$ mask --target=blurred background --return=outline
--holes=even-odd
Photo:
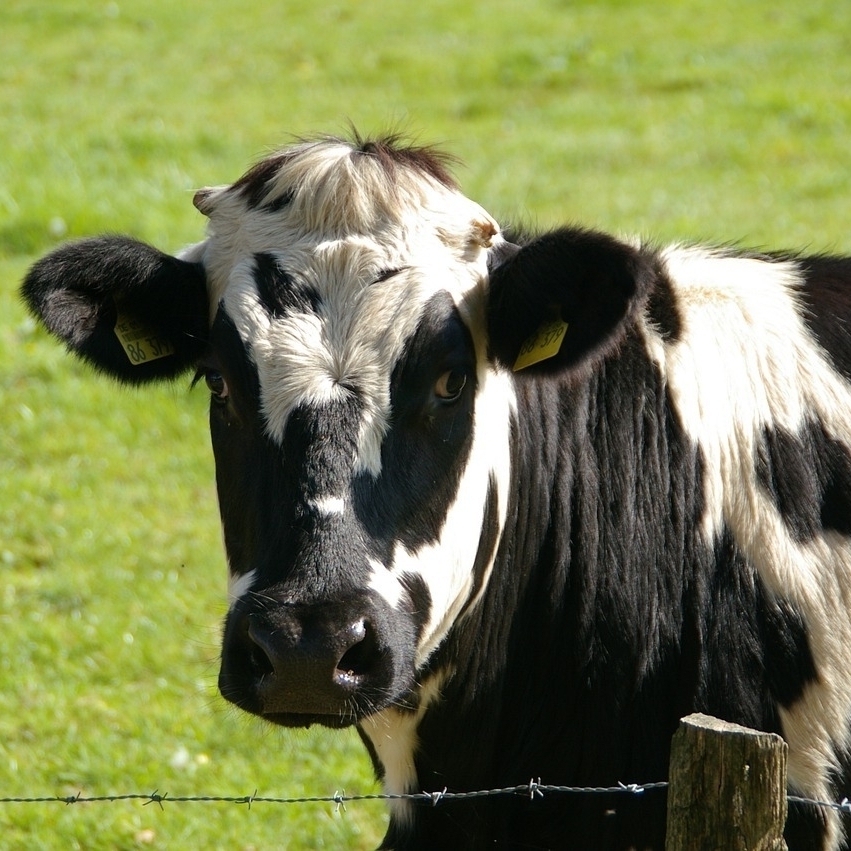
[[[466,193],[502,220],[540,227],[569,222],[658,239],[734,243],[749,247],[851,252],[851,6],[844,0],[728,2],[724,0],[522,0],[393,2],[166,0],[4,0],[0,8],[0,797],[142,793],[293,796],[379,791],[355,733],[281,732],[230,710],[216,692],[219,629],[226,607],[226,569],[221,549],[203,392],[184,383],[142,392],[114,387],[71,359],[25,315],[16,292],[28,264],[63,240],[107,231],[130,234],[172,252],[203,237],[204,221],[190,203],[196,187],[231,182],[260,157],[299,134],[401,131],[460,156],[456,174]],[[158,848],[291,849],[376,847],[386,827],[383,804],[301,805],[168,804],[160,807],[126,803],[80,805],[0,803],[0,843],[5,848]]]

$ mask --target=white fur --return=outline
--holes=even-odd
[[[365,409],[360,426],[357,471],[380,472],[380,449],[390,413],[388,377],[419,320],[425,301],[440,289],[448,289],[458,302],[486,276],[486,233],[497,233],[497,225],[475,202],[419,173],[407,174],[402,169],[392,187],[374,169],[368,157],[358,160],[367,173],[353,176],[343,154],[349,147],[331,144],[304,147],[305,162],[294,158],[276,178],[276,183],[298,188],[292,204],[278,214],[246,209],[242,195],[230,189],[214,190],[203,206],[210,216],[208,244],[192,250],[205,261],[213,312],[221,302],[252,350],[260,378],[262,407],[270,436],[280,441],[290,412],[299,404],[326,402],[347,395],[347,386],[356,386]],[[318,313],[296,313],[272,320],[259,303],[253,283],[254,254],[271,253],[298,285],[311,288],[322,299]],[[374,282],[385,270],[405,267],[406,271],[378,284]]]
[[[414,760],[418,746],[417,729],[429,706],[439,698],[441,689],[449,675],[447,671],[439,671],[419,687],[420,702],[416,712],[405,712],[392,708],[386,709],[365,718],[360,725],[363,732],[369,739],[384,770],[383,785],[386,794],[403,795],[424,790],[417,789],[417,778]],[[390,810],[396,820],[403,826],[409,822],[413,815],[413,809],[409,800],[395,800],[390,802]]]
[[[252,585],[256,577],[256,570],[251,570],[242,574],[229,573],[228,580],[228,600],[231,607],[250,591]]]
[[[344,514],[346,509],[346,502],[344,498],[340,497],[327,496],[310,502],[310,507],[322,516],[328,517],[333,516],[338,516]]]
[[[391,572],[388,567],[377,561],[371,561],[370,565],[372,572],[367,584],[369,588],[377,593],[394,609],[398,607],[403,595],[404,590],[402,584],[398,581],[398,577]]]

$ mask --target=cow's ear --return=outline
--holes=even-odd
[[[148,245],[126,237],[106,236],[65,244],[33,265],[22,285],[22,296],[34,315],[74,353],[121,381],[138,384],[158,379],[173,378],[191,368],[206,347],[208,322],[207,293],[203,267],[198,263],[187,262],[164,253]]]
[[[651,284],[653,273],[652,265],[640,250],[606,235],[586,230],[565,228],[545,234],[512,251],[503,246],[490,273],[490,284],[488,325],[491,354],[506,367],[519,371],[539,372],[569,369],[603,356],[614,349],[622,338],[630,316],[643,299]]]

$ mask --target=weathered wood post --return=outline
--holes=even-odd
[[[781,851],[787,847],[782,838],[787,812],[786,768],[787,745],[779,735],[753,730],[700,714],[693,714],[683,719],[672,741],[669,782],[666,851]]]

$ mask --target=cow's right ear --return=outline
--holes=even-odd
[[[146,244],[126,237],[106,236],[66,244],[41,259],[31,268],[22,285],[22,296],[33,314],[74,353],[120,381],[136,384],[175,377],[193,367],[206,347],[208,332],[208,300],[203,265],[170,256]]]
[[[570,371],[593,362],[615,349],[623,338],[630,319],[645,299],[656,274],[646,254],[639,249],[605,234],[578,228],[563,228],[541,235],[519,247],[508,244],[496,246],[490,264],[488,327],[491,356],[508,368],[531,374],[543,372]]]

